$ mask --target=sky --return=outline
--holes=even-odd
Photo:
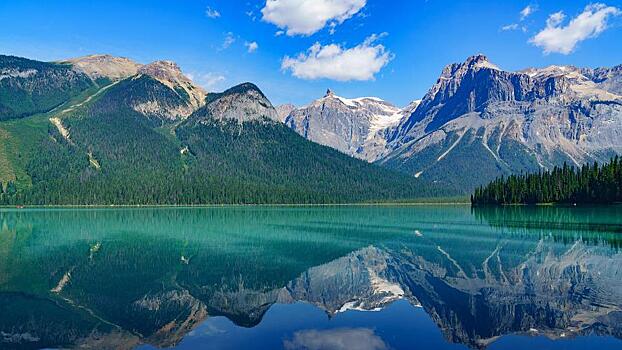
[[[566,64],[584,67],[609,67],[622,64],[622,0],[591,2],[582,0],[536,1],[510,0],[501,1],[411,0],[161,0],[49,1],[1,0],[0,5],[0,54],[13,55],[46,61],[53,61],[91,54],[106,54],[128,57],[141,63],[163,60],[174,60],[188,76],[211,92],[223,90],[248,80],[259,86],[274,104],[291,103],[301,106],[321,97],[328,88],[343,97],[377,96],[400,106],[423,97],[447,64],[464,61],[468,56],[483,53],[495,64],[510,71],[556,64]]]

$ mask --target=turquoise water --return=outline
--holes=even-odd
[[[538,208],[525,207],[471,210],[468,206],[266,207],[0,210],[0,349],[64,348],[127,349],[139,348],[220,349],[400,349],[423,348],[446,349],[488,348],[493,349],[617,349],[622,348],[622,207]]]

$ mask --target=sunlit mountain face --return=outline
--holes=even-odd
[[[622,238],[622,208],[532,208],[470,209],[466,207],[426,207],[202,208],[198,209],[2,210],[0,216],[0,349],[70,348],[127,349],[156,347],[193,348],[199,347],[276,349],[408,349],[418,344],[428,348],[569,348],[590,344],[605,349],[622,347]]]

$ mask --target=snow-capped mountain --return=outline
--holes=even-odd
[[[372,162],[378,159],[386,148],[386,136],[388,131],[400,123],[404,117],[410,115],[418,104],[417,100],[403,110],[381,99],[374,97],[365,97],[350,99],[341,97],[328,90],[325,96],[304,107],[291,110],[284,120],[288,126],[309,140],[334,148],[346,154]]]
[[[505,71],[482,55],[474,55],[464,62],[448,65],[422,100],[400,109],[380,99],[372,97],[349,99],[338,96],[329,90],[325,96],[304,107],[292,110],[284,120],[287,125],[308,139],[334,148],[352,156],[393,168],[430,181],[439,182],[458,191],[466,192],[501,175],[546,169],[566,162],[576,166],[595,161],[606,161],[614,155],[622,152],[622,67],[589,69],[570,66],[551,66],[543,68],[531,68],[516,72]]]
[[[463,63],[448,65],[414,112],[392,129],[388,138],[388,154],[378,161],[383,165],[434,181],[444,182],[461,190],[467,191],[500,175],[550,168],[565,162],[574,165],[581,165],[588,162],[608,160],[612,155],[622,153],[622,98],[620,94],[621,66],[611,69],[583,69],[567,66],[557,66],[513,72],[502,70],[481,54],[469,58]]]

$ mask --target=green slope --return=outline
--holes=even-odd
[[[468,130],[462,135],[456,132],[447,132],[448,136],[443,142],[430,146],[411,155],[407,158],[396,157],[383,160],[379,163],[388,168],[411,174],[419,174],[419,178],[425,181],[433,181],[443,187],[453,195],[469,195],[473,189],[498,177],[518,173],[525,169],[536,171],[539,167],[537,161],[530,150],[517,142],[509,139],[503,139],[500,144],[495,134],[488,138],[488,143],[484,144],[483,140],[484,128],[476,130]],[[499,159],[492,153],[490,149],[498,149]]]
[[[2,71],[0,75],[0,120],[5,120],[23,117],[38,113],[48,112],[84,91],[96,85],[88,76],[72,69],[71,65],[35,61],[17,57],[0,55],[0,67]]]
[[[184,102],[183,97],[156,80],[146,76],[135,76],[98,90],[93,89],[52,112],[0,123],[0,137],[4,137],[0,151],[0,162],[11,164],[0,172],[5,189],[7,181],[17,181],[17,194],[3,194],[3,204],[202,204],[225,203],[241,204],[252,203],[331,203],[401,200],[433,195],[421,181],[351,158],[332,149],[309,142],[280,123],[256,121],[241,124],[218,121],[206,115],[209,105],[246,89],[249,85],[234,88],[222,94],[210,95],[207,106],[197,111],[182,123],[159,116],[138,113],[132,107],[139,103],[156,100],[161,105],[173,107]],[[56,126],[51,123],[51,118],[59,122]],[[5,142],[7,132],[11,142]]]

